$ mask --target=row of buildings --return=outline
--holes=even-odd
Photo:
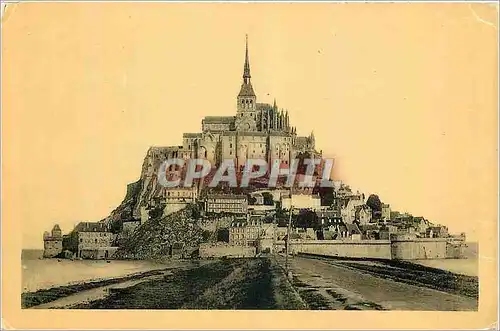
[[[283,239],[286,234],[286,227],[279,227],[277,212],[288,211],[295,213],[305,210],[312,212],[319,223],[314,227],[295,227],[289,236],[314,240],[330,239],[337,240],[372,238],[377,239],[388,237],[393,233],[407,232],[422,237],[444,237],[448,235],[445,227],[437,227],[422,219],[393,215],[388,204],[382,205],[381,216],[374,220],[372,210],[366,203],[364,194],[352,192],[347,186],[339,185],[334,187],[334,202],[323,206],[320,195],[313,193],[312,189],[263,189],[243,194],[225,193],[208,193],[195,186],[191,187],[161,188],[158,195],[156,189],[158,164],[155,162],[173,158],[203,158],[218,166],[223,160],[233,159],[238,169],[249,159],[265,159],[269,165],[277,161],[285,167],[291,164],[291,160],[303,155],[316,159],[322,159],[322,152],[316,150],[314,134],[299,136],[286,111],[277,107],[276,100],[272,105],[258,102],[251,80],[248,40],[246,40],[242,80],[236,99],[236,113],[232,116],[206,116],[201,122],[201,132],[183,134],[182,146],[152,147],[144,164],[142,180],[145,188],[153,187],[147,195],[143,192],[139,194],[132,216],[121,220],[122,224],[120,236],[128,236],[151,217],[151,209],[161,209],[160,214],[165,216],[184,208],[189,204],[198,204],[203,212],[200,224],[214,233],[222,229],[229,233],[227,242],[228,250],[237,247],[255,247],[258,252],[272,249],[272,242]],[[81,222],[67,235],[63,235],[58,225],[54,226],[51,233],[44,233],[45,257],[51,257],[63,254],[78,258],[109,258],[116,250],[116,235],[110,231],[110,225],[105,222]]]
[[[55,225],[50,233],[45,231],[43,238],[44,240],[44,252],[43,256],[48,258],[55,257],[77,258],[86,259],[108,259],[115,253],[118,248],[114,244],[116,237],[110,230],[109,226],[104,223],[98,222],[80,222],[69,234],[63,235],[59,225]]]
[[[332,205],[322,207],[319,197],[313,194],[294,194],[287,190],[265,190],[253,192],[249,195],[235,194],[209,194],[199,198],[196,189],[178,188],[169,189],[164,199],[164,215],[183,208],[192,203],[200,204],[202,212],[199,226],[214,233],[213,238],[217,238],[217,231],[228,231],[228,244],[234,246],[253,246],[258,251],[272,250],[272,242],[285,239],[287,227],[277,221],[277,212],[288,215],[291,211],[295,219],[300,212],[308,211],[316,221],[315,226],[297,226],[292,228],[291,239],[324,240],[361,240],[365,239],[380,240],[390,239],[392,235],[405,233],[420,238],[445,238],[450,237],[446,226],[434,225],[424,218],[392,212],[387,204],[382,204],[382,217],[374,221],[370,207],[366,205],[363,194],[351,194],[347,199],[336,190],[336,202]],[[118,236],[130,236],[138,226],[147,221],[149,217],[148,209],[144,208],[141,219],[124,220],[121,233],[113,234],[108,224],[104,223],[81,222],[67,235],[63,235],[58,225],[54,226],[51,233],[46,232],[44,235],[45,257],[52,257],[64,254],[71,257],[101,259],[110,258],[117,249],[115,243]],[[264,204],[263,194],[268,194],[273,204]],[[253,205],[248,204],[251,196],[260,198],[252,199]]]

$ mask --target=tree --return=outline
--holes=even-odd
[[[115,234],[120,233],[123,229],[123,221],[121,220],[115,220],[111,222],[110,229],[113,234]]]
[[[161,206],[155,206],[150,209],[148,213],[149,219],[150,220],[157,219],[161,217],[163,215],[164,205],[159,205]]]
[[[229,230],[227,229],[218,229],[217,232],[217,241],[222,242],[229,242]]]
[[[381,217],[382,207],[382,203],[379,198],[378,195],[372,194],[367,198],[366,204],[370,207],[372,211],[372,215],[374,219],[377,219]]]
[[[251,205],[256,205],[254,204],[258,201],[257,200],[254,196],[250,195],[248,195],[248,204]]]
[[[319,222],[316,213],[310,210],[301,210],[297,218],[296,223],[296,227],[302,228],[304,229],[308,228],[312,228],[316,229],[319,228]]]
[[[192,214],[192,218],[196,220],[201,218],[201,209],[199,205],[195,204],[191,204],[190,207],[192,208],[191,210]]]
[[[274,205],[274,202],[272,194],[268,192],[263,192],[262,194],[264,202],[264,205]]]
[[[318,190],[319,196],[320,194],[321,204],[323,206],[329,206],[333,205],[335,201],[335,197],[333,188],[331,187],[320,187]]]
[[[212,233],[208,230],[203,230],[202,234],[203,242],[208,242],[211,237],[212,237]]]

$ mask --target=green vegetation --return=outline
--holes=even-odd
[[[380,219],[382,210],[382,203],[378,195],[372,194],[367,198],[366,204],[370,207],[372,211],[372,215],[374,219]]]
[[[478,297],[479,291],[478,277],[457,274],[443,270],[424,266],[405,261],[388,260],[381,262],[377,265],[343,262],[343,265],[363,271],[384,278],[388,278],[397,281],[424,287],[432,288],[446,292],[472,297]]]
[[[89,309],[305,309],[306,307],[288,282],[279,268],[269,258],[255,259],[223,259],[187,270],[175,270],[171,276],[166,276],[161,280],[147,281],[115,292],[106,298],[86,304],[82,304],[72,308]]]
[[[154,270],[138,274],[122,277],[84,283],[64,286],[48,289],[44,289],[33,292],[21,293],[21,304],[22,308],[28,308],[53,301],[83,291],[119,283],[126,281],[139,279],[164,273],[164,270]]]
[[[137,228],[131,236],[125,239],[116,254],[116,258],[137,258],[142,259],[161,258],[171,255],[173,244],[180,244],[186,248],[190,247],[194,249],[204,240],[204,231],[198,226],[196,221],[197,209],[195,205],[190,205],[184,209],[161,218],[159,213],[156,218],[152,218]]]

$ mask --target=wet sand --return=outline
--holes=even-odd
[[[342,261],[312,257],[290,257],[289,262],[292,278],[284,272],[284,256],[258,258],[206,260],[188,262],[182,267],[150,271],[131,276],[96,282],[85,282],[75,285],[60,287],[23,294],[23,306],[39,309],[64,308],[79,309],[261,309],[366,310],[426,310],[430,311],[477,310],[477,277],[469,277],[422,266],[400,262],[360,261]]]
[[[343,309],[362,310],[366,309],[385,310],[453,311],[474,311],[478,309],[477,288],[472,288],[474,284],[444,284],[442,276],[451,277],[456,277],[450,273],[428,269],[421,269],[413,270],[411,264],[401,264],[407,268],[401,268],[393,265],[370,261],[351,261],[302,257],[289,258],[290,268],[294,276],[294,286],[310,305],[318,309]],[[280,263],[284,265],[284,258],[280,258]],[[441,286],[440,290],[436,289],[437,285]],[[413,280],[418,277],[419,282]],[[477,279],[475,279],[475,286],[477,286]]]

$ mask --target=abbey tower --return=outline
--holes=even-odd
[[[287,110],[279,109],[275,100],[273,105],[257,102],[257,97],[251,82],[251,74],[248,39],[246,38],[245,54],[241,87],[236,97],[236,116],[206,116],[202,121],[202,132],[196,133],[184,133],[182,146],[154,147],[149,151],[162,159],[173,158],[205,158],[215,166],[226,159],[234,159],[237,168],[242,169],[247,159],[256,158],[265,160],[270,164],[278,159],[287,166],[299,153],[308,152],[315,158],[322,157],[315,149],[314,134],[304,137],[297,136],[295,127],[291,126]]]

